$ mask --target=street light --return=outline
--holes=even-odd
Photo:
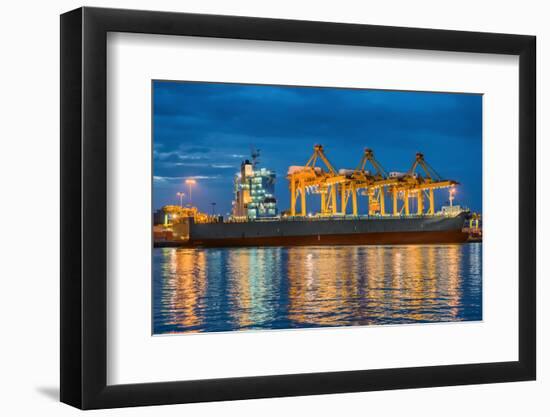
[[[186,179],[185,182],[188,185],[189,189],[189,201],[191,205],[192,203],[192,186],[196,184],[196,180],[194,179]]]
[[[175,194],[179,197],[180,201],[180,207],[183,208],[183,197],[186,195],[182,192],[178,192]]]

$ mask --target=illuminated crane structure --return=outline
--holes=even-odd
[[[339,184],[344,184],[347,180],[346,176],[338,174],[325,155],[322,145],[315,145],[313,154],[307,162],[305,166],[293,166],[289,167],[287,178],[288,178],[291,195],[291,215],[295,217],[296,213],[297,198],[300,197],[300,202],[301,216],[306,216],[306,194],[309,193],[319,194],[321,199],[321,214],[326,215],[330,214],[334,215],[338,214],[337,193],[337,188]],[[316,165],[319,159],[325,165],[325,169]]]
[[[362,195],[366,195],[368,199],[368,207],[369,215],[373,215],[379,213],[386,216],[385,205],[385,188],[395,183],[396,181],[388,177],[385,170],[375,158],[372,150],[366,147],[359,166],[355,171],[352,177],[352,181],[355,182],[355,188],[361,191]],[[372,167],[374,172],[366,171],[367,161]],[[356,203],[353,206],[353,215],[357,215]],[[344,214],[346,212],[344,206]]]
[[[420,215],[424,213],[424,199],[428,198],[428,209],[427,214],[435,215],[434,191],[437,189],[452,188],[459,184],[455,181],[442,179],[440,175],[426,162],[422,153],[416,153],[415,161],[403,179],[405,183],[403,186],[397,187],[397,192],[403,192],[404,196],[404,203],[405,215],[410,215],[409,202],[410,197],[416,198],[417,202],[417,214]],[[419,166],[423,169],[424,175],[415,172]]]
[[[392,202],[391,216],[407,215],[435,215],[434,190],[453,187],[459,184],[455,181],[442,179],[432,167],[426,162],[422,153],[417,153],[412,166],[406,173],[392,172],[388,173],[376,159],[371,149],[365,149],[360,162],[356,169],[341,169],[337,171],[327,158],[322,145],[315,145],[313,154],[308,161],[305,166],[290,166],[287,175],[291,196],[290,216],[307,216],[306,194],[319,194],[321,201],[321,216],[346,215],[349,203],[351,199],[351,211],[354,216],[358,215],[357,193],[368,197],[368,214],[386,216],[386,195],[390,194]],[[411,199],[416,202],[416,213],[411,213]],[[316,165],[319,160],[323,162],[324,168]],[[297,214],[298,197],[301,211]],[[425,198],[428,202],[428,208],[425,212]],[[372,167],[372,171],[366,169],[368,165]],[[417,172],[420,167],[423,173]]]

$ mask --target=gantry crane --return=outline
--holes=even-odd
[[[358,166],[353,172],[346,183],[341,185],[345,190],[342,194],[341,200],[342,214],[346,214],[347,204],[350,194],[352,198],[352,214],[357,217],[357,199],[356,195],[357,191],[363,189],[363,194],[368,196],[368,205],[369,215],[373,215],[378,211],[381,215],[385,215],[385,193],[384,188],[396,182],[396,180],[388,179],[386,172],[379,162],[375,159],[373,151],[367,147],[364,151],[362,158]],[[366,169],[367,163],[370,163],[373,169],[372,173]]]
[[[321,214],[338,214],[337,199],[337,190],[338,184],[345,182],[347,177],[340,175],[334,168],[326,156],[322,145],[318,144],[314,146],[314,152],[307,162],[305,166],[297,167],[290,167],[287,176],[291,194],[291,216],[296,216],[296,204],[298,196],[300,196],[300,202],[301,216],[306,216],[307,212],[306,201],[306,194],[308,191],[320,194],[321,198]],[[318,158],[324,163],[326,170],[317,166]]]
[[[420,215],[424,214],[424,201],[425,195],[428,199],[429,205],[427,214],[433,215],[435,213],[434,190],[437,189],[454,187],[460,183],[453,180],[448,180],[442,179],[440,175],[432,168],[424,158],[424,154],[417,152],[413,164],[407,173],[402,178],[402,185],[397,185],[393,188],[394,202],[394,215],[397,210],[397,193],[403,193],[403,199],[404,203],[403,207],[406,216],[410,214],[410,207],[409,200],[411,197],[417,199],[417,214]],[[422,175],[416,171],[418,167],[422,168],[424,175]]]
[[[363,189],[362,194],[368,196],[368,214],[373,215],[378,213],[382,216],[386,215],[385,200],[386,188],[390,188],[393,202],[392,213],[395,217],[402,214],[411,215],[410,198],[416,198],[417,202],[416,214],[420,215],[424,214],[424,198],[427,197],[429,205],[427,214],[435,215],[434,190],[441,188],[449,188],[455,186],[458,182],[444,179],[426,162],[422,153],[417,153],[412,166],[406,173],[392,173],[388,175],[380,163],[375,159],[373,151],[369,147],[365,149],[361,160],[356,169],[337,171],[327,158],[322,145],[314,145],[314,152],[307,162],[305,166],[296,166],[290,167],[287,176],[291,193],[291,216],[296,216],[296,208],[298,196],[300,197],[300,216],[307,216],[306,197],[307,192],[319,194],[321,198],[321,215],[346,215],[348,202],[351,196],[352,204],[352,212],[354,216],[358,216],[357,192]],[[317,160],[321,160],[326,169],[317,166]],[[397,207],[399,198],[403,200],[402,208]],[[372,173],[366,169],[368,163],[373,169]],[[422,169],[423,175],[417,171],[418,167]],[[340,200],[340,209],[338,209],[338,196]]]

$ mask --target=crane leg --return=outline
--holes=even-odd
[[[430,189],[429,192],[429,214],[434,215],[435,211],[434,204],[434,194],[433,189]]]
[[[398,215],[397,202],[397,190],[395,187],[392,189],[393,209],[393,215],[396,216]]]
[[[407,190],[405,190],[404,195],[404,199],[405,215],[407,215],[408,216],[410,214],[409,209],[409,191]]]
[[[291,182],[291,216],[295,216],[296,214],[296,182],[292,177]]]
[[[333,214],[337,214],[337,204],[336,189],[334,185],[332,185],[331,188],[331,193],[332,203],[331,201],[332,207],[332,212]]]
[[[423,201],[424,203],[423,196],[423,192],[422,190],[418,190],[417,199],[418,199],[417,210],[417,214],[419,215],[423,214]]]
[[[346,214],[347,208],[347,200],[346,195],[347,191],[344,184],[341,184],[341,190],[340,188],[341,194],[341,214],[344,215]]]
[[[352,186],[351,192],[352,194],[353,216],[357,216],[357,195],[356,191],[355,186]]]
[[[370,204],[372,196],[368,193],[367,194],[367,212],[369,215],[369,217],[372,213],[371,209],[370,208]]]
[[[385,216],[385,195],[384,188],[380,188],[379,191],[380,208],[380,212],[382,216]]]
[[[305,217],[306,215],[306,198],[305,187],[303,183],[300,184],[301,203],[301,215]]]

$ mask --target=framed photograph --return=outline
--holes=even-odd
[[[81,8],[61,15],[61,401],[85,409],[274,397],[533,380],[536,374],[535,37],[529,36],[289,20],[93,8]]]

